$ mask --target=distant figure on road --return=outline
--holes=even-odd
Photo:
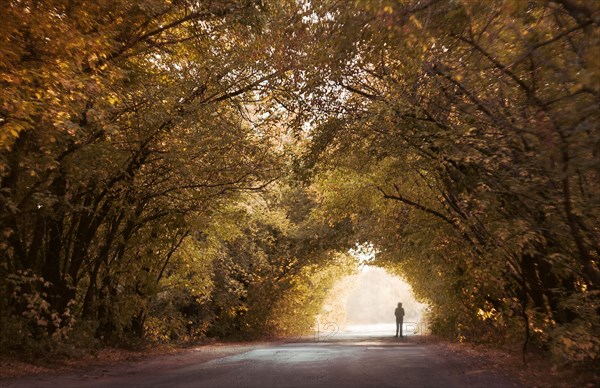
[[[399,332],[401,338],[403,337],[402,330],[403,322],[403,318],[405,314],[405,312],[402,306],[402,303],[398,303],[396,310],[395,308],[396,324],[396,333],[395,337],[397,338]]]

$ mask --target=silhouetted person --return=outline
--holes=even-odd
[[[401,338],[403,337],[402,330],[403,322],[403,318],[405,314],[405,312],[402,306],[402,303],[398,303],[396,310],[395,308],[396,324],[396,333],[395,337],[397,338],[399,332]]]

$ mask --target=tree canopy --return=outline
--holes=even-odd
[[[600,266],[600,5],[593,1],[354,0],[350,1],[240,0],[46,1],[10,0],[0,6],[2,25],[0,63],[0,307],[2,351],[46,351],[70,342],[109,343],[136,337],[167,341],[213,336],[245,338],[303,333],[310,328],[334,282],[357,269],[349,250],[359,244],[372,244],[378,253],[374,263],[408,279],[419,299],[429,304],[434,333],[465,341],[513,341],[545,347],[563,362],[597,362],[600,351]]]

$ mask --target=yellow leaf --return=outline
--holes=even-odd
[[[421,23],[415,16],[416,15],[411,15],[409,19],[410,20],[420,29],[424,28],[423,27]]]
[[[108,102],[112,105],[116,105],[119,101],[118,97],[114,95],[110,95],[108,98]]]

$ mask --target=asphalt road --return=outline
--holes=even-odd
[[[517,383],[500,375],[491,368],[464,357],[445,352],[437,345],[429,343],[418,336],[409,336],[406,341],[398,341],[392,336],[379,333],[366,333],[340,332],[333,335],[327,333],[297,342],[259,345],[240,349],[239,353],[208,359],[200,357],[203,348],[176,356],[164,356],[143,362],[132,362],[99,371],[84,371],[67,375],[47,376],[34,376],[0,382],[0,386],[15,387],[208,387],[395,387],[519,387]]]

